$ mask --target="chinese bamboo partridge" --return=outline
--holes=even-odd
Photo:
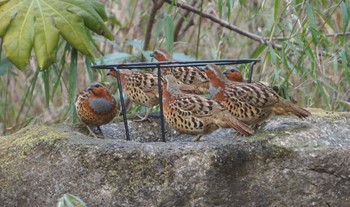
[[[242,72],[238,69],[234,67],[230,68],[228,68],[223,71],[223,73],[226,77],[228,80],[236,82],[249,82],[243,78],[243,76]],[[284,96],[285,91],[282,89],[281,91],[278,86],[272,86],[271,88],[280,96]],[[290,101],[294,104],[297,104],[297,101],[291,97],[289,97]],[[286,113],[281,113],[284,114]],[[276,114],[278,114],[277,112]]]
[[[75,102],[76,111],[79,118],[86,126],[92,135],[96,137],[95,133],[91,129],[89,126],[96,126],[99,131],[103,134],[101,130],[100,126],[108,123],[112,121],[116,114],[118,110],[118,105],[116,100],[110,93],[106,86],[102,83],[98,82],[94,82],[83,92],[78,95]]]
[[[179,86],[175,77],[171,75],[166,75],[163,82],[163,103],[164,115],[167,121],[172,127],[181,132],[187,134],[198,135],[196,141],[200,139],[201,136],[212,132],[220,127],[223,128],[234,128],[239,134],[246,135],[251,135],[254,131],[245,124],[237,119],[228,112],[225,108],[215,101],[206,98],[199,95],[183,93],[179,88]]]
[[[281,97],[271,88],[259,82],[246,83],[244,82],[229,82],[225,77],[218,66],[209,63],[204,69],[204,70],[211,82],[210,85],[210,91],[211,97],[223,105],[237,118],[247,124],[254,125],[258,125],[270,117],[273,112],[278,112],[278,114],[285,114],[292,113],[300,118],[304,118],[312,115],[306,110],[289,102]]]
[[[123,89],[123,90],[130,100],[134,102],[147,107],[147,112],[145,116],[137,121],[143,121],[147,119],[151,112],[153,107],[159,104],[158,85],[158,79],[156,75],[152,73],[146,72],[135,71],[133,72],[129,70],[120,70],[120,77]],[[117,74],[115,70],[111,69],[107,74],[116,78]]]
[[[163,68],[162,70],[162,74],[165,75],[170,74],[174,76],[177,80],[184,84],[193,86],[193,88],[187,92],[198,94],[208,94],[209,92],[209,80],[205,73],[201,71],[198,67],[187,66],[185,67]],[[158,60],[159,61],[176,61],[169,53],[169,52],[164,49],[155,49],[151,56]]]

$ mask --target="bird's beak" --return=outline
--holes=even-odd
[[[107,76],[113,76],[113,72],[118,72],[114,69],[110,69],[107,74]]]
[[[154,57],[153,52],[152,54],[151,52],[150,57]]]
[[[206,68],[206,67],[203,68],[199,67],[199,70],[203,72],[205,72]]]
[[[225,70],[226,71],[223,71],[224,76],[225,75],[229,72]]]
[[[92,91],[93,90],[92,86],[89,86],[87,89],[87,91]]]

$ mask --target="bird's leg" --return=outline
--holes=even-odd
[[[100,127],[101,126],[97,126],[97,128],[99,131],[103,136],[104,139],[105,137],[105,136],[102,131]]]
[[[197,136],[194,140],[195,141],[199,141],[202,136],[201,134]]]
[[[96,139],[97,137],[95,133],[94,133],[90,127],[86,124],[85,125],[89,131],[89,137],[91,135],[95,137]]]
[[[152,108],[148,107],[147,110],[146,115],[143,117],[142,117],[138,115],[137,116],[141,119],[139,120],[134,120],[140,122],[141,122],[147,119],[148,119],[149,116],[152,110]]]

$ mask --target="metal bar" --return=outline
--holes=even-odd
[[[162,86],[162,82],[161,75],[162,75],[161,71],[161,67],[159,66],[157,70],[158,78],[158,86],[159,98],[160,114],[161,127],[161,131],[162,141],[165,142],[166,142],[165,135],[164,117],[163,112],[163,107]]]
[[[116,76],[117,80],[118,88],[119,92],[121,105],[123,118],[124,125],[126,133],[126,140],[129,141],[130,139],[129,129],[128,126],[126,114],[126,109],[123,96],[121,80],[120,79],[120,72],[118,68],[116,67],[112,68],[116,71],[117,77]]]
[[[158,66],[163,67],[175,67],[196,66],[204,66],[211,63],[214,64],[220,65],[237,64],[242,64],[255,62],[259,62],[261,60],[257,59],[224,59],[222,60],[208,60],[188,61],[172,61],[162,62],[142,63],[129,63],[110,65],[96,65],[91,67],[94,69],[111,69],[115,67],[119,69],[123,69],[142,68],[157,68]]]
[[[256,63],[257,62],[252,62],[250,65],[249,76],[248,77],[248,81],[249,83],[252,82],[253,68],[253,67]]]

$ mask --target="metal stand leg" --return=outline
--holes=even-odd
[[[256,63],[257,62],[252,62],[250,65],[249,76],[248,77],[248,81],[249,83],[252,82],[253,67]]]
[[[165,142],[166,142],[165,135],[164,117],[163,112],[163,107],[162,92],[162,88],[161,69],[159,63],[158,65],[157,71],[158,77],[158,87],[159,97],[160,113],[161,129],[162,141]]]
[[[129,141],[130,139],[129,129],[128,126],[126,114],[126,108],[124,102],[123,94],[122,90],[122,86],[120,78],[120,73],[118,68],[116,67],[114,67],[115,72],[116,70],[117,78],[118,89],[119,91],[120,99],[122,111],[123,119],[124,124],[126,133],[126,140]]]

